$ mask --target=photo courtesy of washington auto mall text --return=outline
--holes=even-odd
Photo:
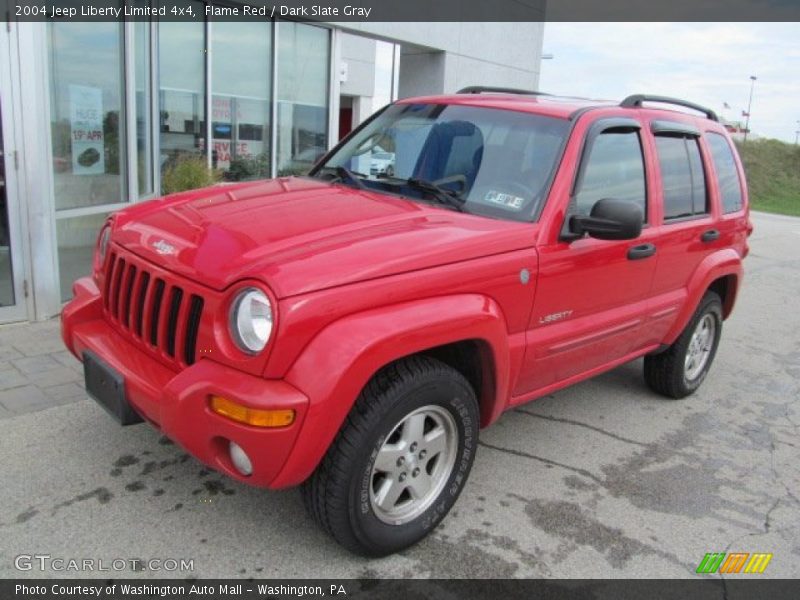
[[[17,583],[14,587],[15,597],[40,599],[49,598],[57,599],[84,598],[168,598],[201,597],[213,598],[226,597],[236,598],[281,597],[301,598],[306,597],[344,597],[348,595],[344,584],[338,583],[322,585],[304,585],[237,583],[224,584],[194,583],[166,584],[120,583],[109,582],[105,584],[80,584],[70,583],[26,585]]]

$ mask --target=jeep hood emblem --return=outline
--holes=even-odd
[[[170,255],[175,254],[175,247],[164,240],[162,239],[152,243],[152,247],[161,255]]]

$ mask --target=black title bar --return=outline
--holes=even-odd
[[[724,3],[692,0],[672,0],[668,2],[653,2],[637,0],[315,0],[127,0],[0,0],[0,21],[102,21],[143,20],[188,21],[218,20],[237,21],[280,19],[339,22],[587,22],[680,21],[735,22],[800,21],[800,2],[792,0],[728,0]]]
[[[466,600],[492,598],[507,600],[545,598],[549,600],[588,600],[604,598],[619,600],[698,600],[707,598],[737,600],[763,599],[778,600],[795,600],[800,594],[800,583],[796,580],[771,580],[758,578],[729,576],[723,580],[715,576],[699,576],[694,579],[668,580],[580,580],[451,580],[355,579],[333,580],[251,580],[123,579],[119,580],[87,579],[0,580],[0,597],[4,600],[82,600],[89,597],[104,600],[119,600],[135,598],[174,600],[205,598],[237,600],[254,600],[260,598],[366,598],[377,600],[435,599],[440,598]]]

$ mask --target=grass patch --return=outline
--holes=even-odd
[[[793,216],[800,216],[800,147],[771,139],[765,139],[745,142],[737,142],[737,147],[744,165],[749,191],[751,209]]]

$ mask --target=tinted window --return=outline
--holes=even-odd
[[[709,133],[706,138],[709,146],[717,175],[723,213],[734,212],[742,208],[742,191],[737,168],[733,152],[727,140],[721,135],[714,133]]]
[[[645,176],[642,152],[638,132],[605,132],[596,137],[590,151],[576,199],[577,210],[578,214],[589,214],[593,205],[599,200],[609,198],[634,202],[641,207],[643,215],[646,215],[646,197]]]
[[[696,138],[668,136],[657,136],[656,141],[663,188],[664,218],[669,219],[688,217],[706,212],[706,187],[702,161]]]

